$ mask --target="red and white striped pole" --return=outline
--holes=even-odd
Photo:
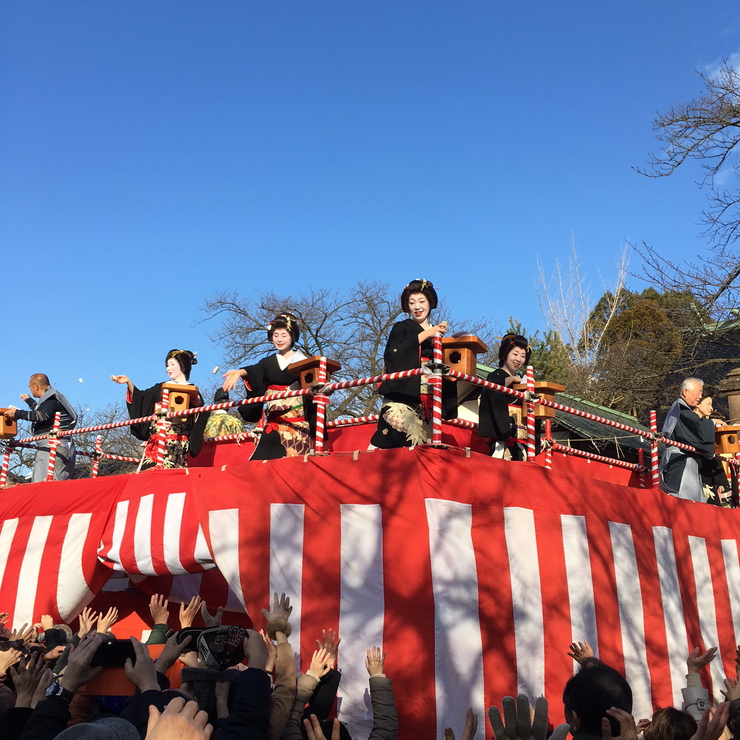
[[[428,377],[428,382],[431,387],[432,393],[432,417],[431,421],[432,427],[432,444],[439,445],[442,441],[442,378],[441,374],[442,354],[442,349],[441,334],[435,333],[433,339],[433,357],[432,374]]]
[[[95,442],[95,448],[91,474],[93,478],[98,477],[99,473],[100,462],[103,456],[102,443],[102,437],[98,435]]]
[[[45,481],[51,481],[54,477],[55,465],[59,444],[60,446],[61,441],[58,436],[60,430],[61,420],[61,412],[56,412],[55,417],[54,424],[49,433],[48,441],[49,447],[49,457],[46,477]]]
[[[323,393],[318,393],[313,396],[313,402],[316,408],[316,430],[314,446],[314,450],[316,454],[321,454],[324,450],[324,440],[326,425],[326,417],[327,407],[330,402],[329,396]],[[317,383],[326,384],[328,380],[327,373],[327,358],[322,356],[319,360],[318,374]]]
[[[552,420],[548,417],[545,421],[545,469],[552,469],[552,450],[551,445],[552,441]]]
[[[2,462],[0,466],[0,488],[4,488],[6,486],[9,469],[9,464],[10,456],[12,449],[12,444],[6,444],[2,459]]]
[[[647,474],[644,461],[644,451],[642,448],[638,448],[638,464],[640,469],[639,476],[639,480],[640,488],[647,488]]]
[[[651,468],[651,482],[652,488],[659,488],[659,457],[658,446],[657,413],[655,410],[651,410],[649,416],[649,422],[650,430],[653,435],[650,442]]]
[[[158,418],[156,424],[157,428],[156,435],[156,469],[163,469],[165,460],[166,450],[166,432],[169,425],[167,418],[169,411],[169,389],[163,388],[161,398],[158,409],[156,411]]]
[[[533,461],[536,454],[536,436],[535,413],[535,403],[531,400],[527,400],[526,405],[527,441],[527,461]],[[527,389],[530,399],[534,392],[534,373],[533,366],[528,366],[526,370],[526,383]]]

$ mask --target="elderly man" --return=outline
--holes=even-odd
[[[696,378],[686,378],[681,385],[678,398],[672,405],[665,420],[662,432],[664,437],[695,447],[699,454],[693,453],[671,446],[666,446],[660,464],[660,481],[662,490],[671,495],[695,501],[705,502],[701,473],[702,457],[711,460],[714,454],[714,424],[710,419],[701,417],[696,411],[702,398],[704,382]]]
[[[69,401],[60,393],[51,387],[49,379],[45,374],[39,373],[30,376],[29,387],[31,395],[25,393],[20,396],[30,407],[29,412],[11,406],[4,414],[8,418],[32,421],[32,431],[34,435],[47,434],[53,427],[56,413],[60,411],[61,430],[65,431],[74,428],[77,422],[77,416]],[[66,480],[74,477],[75,461],[76,456],[74,443],[70,437],[62,438],[57,453],[53,479]],[[40,482],[46,479],[49,461],[49,450],[48,441],[42,440],[38,445],[31,482]]]

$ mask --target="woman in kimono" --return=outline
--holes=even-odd
[[[385,373],[391,373],[418,368],[432,359],[433,355],[432,339],[435,333],[444,334],[447,328],[447,321],[434,325],[430,321],[430,312],[437,307],[438,299],[432,282],[418,278],[405,286],[401,295],[401,309],[409,314],[409,318],[394,324],[391,330],[384,354]],[[413,446],[427,442],[429,437],[428,416],[422,398],[428,398],[428,387],[424,375],[383,382],[378,389],[383,401],[377,428],[371,440],[370,448],[380,448],[384,449]]]
[[[250,405],[237,407],[246,422],[259,422],[257,429],[259,440],[250,460],[264,460],[308,454],[313,450],[312,433],[315,416],[312,402],[304,397],[290,397],[266,402],[264,414],[261,405]],[[223,389],[227,391],[233,389],[241,377],[247,388],[247,398],[274,395],[283,391],[300,389],[299,376],[286,369],[291,364],[307,358],[296,346],[299,336],[297,318],[286,312],[277,315],[268,328],[267,336],[277,351],[253,365],[227,371],[224,375]]]
[[[516,441],[516,432],[509,411],[509,403],[512,397],[504,393],[482,388],[479,411],[479,435],[488,439],[492,457],[503,458],[508,447],[512,460],[524,460],[523,447]],[[499,351],[499,367],[487,376],[486,381],[507,387],[524,382],[519,373],[520,369],[529,363],[531,350],[525,337],[513,334],[508,334],[503,337]]]
[[[209,414],[201,413],[194,416],[185,417],[185,421],[167,421],[164,468],[180,468],[187,467],[187,456],[195,457],[199,453],[202,443],[203,433]],[[152,415],[161,399],[163,382],[141,391],[126,375],[110,375],[114,382],[127,385],[126,403],[130,418],[135,419]],[[168,382],[184,385],[190,385],[189,380],[192,365],[197,364],[197,358],[190,350],[172,349],[167,354],[165,363]],[[140,469],[147,469],[156,466],[157,455],[156,422],[145,422],[130,426],[131,432],[136,438],[147,442]],[[203,405],[203,401],[199,394],[196,403],[199,406]]]

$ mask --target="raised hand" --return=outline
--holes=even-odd
[[[18,640],[22,640],[24,644],[28,644],[31,641],[34,634],[34,629],[32,625],[30,626],[25,622],[20,629],[12,631],[9,638],[11,642]]]
[[[703,714],[696,732],[689,740],[718,740],[724,731],[729,714],[729,702],[723,702],[715,706],[714,713],[710,718],[711,708],[707,708]]]
[[[468,708],[466,716],[466,723],[462,734],[460,740],[473,740],[477,731],[478,721],[478,715],[473,712],[472,708]],[[451,728],[447,727],[444,732],[445,736],[445,740],[456,740],[454,732]]]
[[[41,616],[40,625],[43,631],[45,631],[53,628],[54,624],[53,617],[52,619],[51,615],[46,614]]]
[[[112,626],[118,619],[118,610],[114,607],[110,607],[108,611],[104,616],[101,611],[101,613],[98,618],[97,627],[97,632],[104,634],[108,632]]]
[[[607,717],[602,718],[602,734],[603,740],[616,740],[612,733],[611,724],[609,718],[615,719],[619,723],[620,731],[618,738],[621,740],[637,740],[637,732],[635,720],[632,715],[624,710],[616,708],[606,710]]]
[[[204,623],[207,628],[212,627],[217,627],[221,625],[222,616],[224,610],[222,606],[218,607],[214,615],[211,615],[208,610],[206,603],[204,601],[201,606],[201,613]]]
[[[532,716],[529,699],[524,694],[520,694],[515,698],[508,696],[502,699],[504,721],[497,706],[490,707],[488,711],[489,720],[496,740],[544,740],[547,729],[547,717],[548,707],[547,702],[542,696],[535,701],[534,719]]]
[[[182,641],[178,642],[178,633],[173,633],[167,640],[156,662],[156,671],[162,673],[166,673],[175,663],[182,654],[191,651],[192,636],[185,637]]]
[[[318,647],[326,650],[329,663],[329,668],[335,668],[337,663],[338,649],[341,640],[338,636],[338,632],[331,629],[327,630],[322,630],[322,641],[316,640]]]
[[[309,670],[316,678],[320,679],[329,672],[331,666],[329,660],[329,654],[325,648],[320,648],[314,651],[309,669]]]
[[[570,644],[568,655],[580,664],[587,658],[594,657],[594,652],[587,640],[582,641],[584,642],[574,642]]]
[[[267,663],[266,661],[265,670],[271,674],[274,669],[277,656],[277,647],[262,628],[259,632],[262,638],[268,654]]]
[[[386,653],[382,652],[379,647],[373,646],[372,648],[367,650],[367,656],[365,661],[365,665],[370,677],[379,676],[384,673],[384,662],[386,658]]]
[[[77,647],[72,649],[66,669],[62,678],[59,682],[62,687],[74,693],[102,670],[102,666],[92,667],[91,663],[98,648],[102,643],[104,639],[103,635],[95,633],[85,638]]]
[[[325,736],[320,723],[315,714],[311,714],[309,719],[304,719],[303,723],[306,731],[307,740],[325,740]],[[335,718],[333,722],[331,740],[340,740],[340,731],[341,731],[339,719]]]
[[[154,624],[167,624],[169,616],[168,605],[168,600],[162,595],[153,595],[150,600],[149,607],[151,616]]]
[[[179,617],[181,629],[192,627],[195,617],[201,609],[202,600],[199,595],[195,595],[191,599],[187,606],[184,603],[180,605]]]
[[[146,740],[209,740],[214,729],[208,722],[208,713],[200,710],[196,701],[186,702],[182,697],[176,697],[169,702],[162,714],[155,706],[150,704]]]
[[[10,671],[16,691],[16,707],[35,707],[34,698],[40,683],[44,680],[46,689],[53,679],[51,671],[46,665],[41,654],[37,653],[29,657],[23,657],[16,668],[11,668]]]
[[[717,653],[717,647],[712,647],[704,653],[699,654],[699,647],[693,649],[691,653],[687,657],[687,665],[688,673],[699,673],[702,668],[710,663],[715,657]]]
[[[4,677],[10,667],[16,664],[22,656],[22,652],[19,649],[11,648],[10,649],[0,652],[0,676]]]
[[[130,640],[133,646],[135,655],[135,663],[132,663],[131,659],[127,658],[124,664],[124,670],[127,677],[132,684],[142,692],[159,689],[154,663],[145,645],[132,636]]]
[[[90,632],[100,615],[88,607],[85,607],[79,617],[79,624],[78,635],[81,639]]]
[[[279,597],[275,591],[273,600],[273,609],[271,612],[266,609],[262,609],[262,614],[268,622],[274,619],[281,619],[287,622],[289,619],[292,612],[292,608],[290,605],[290,598],[285,593],[281,593]]]

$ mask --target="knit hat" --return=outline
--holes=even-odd
[[[56,740],[141,740],[140,735],[135,726],[127,720],[115,717],[104,717],[92,722],[82,723],[69,727],[56,736]]]

